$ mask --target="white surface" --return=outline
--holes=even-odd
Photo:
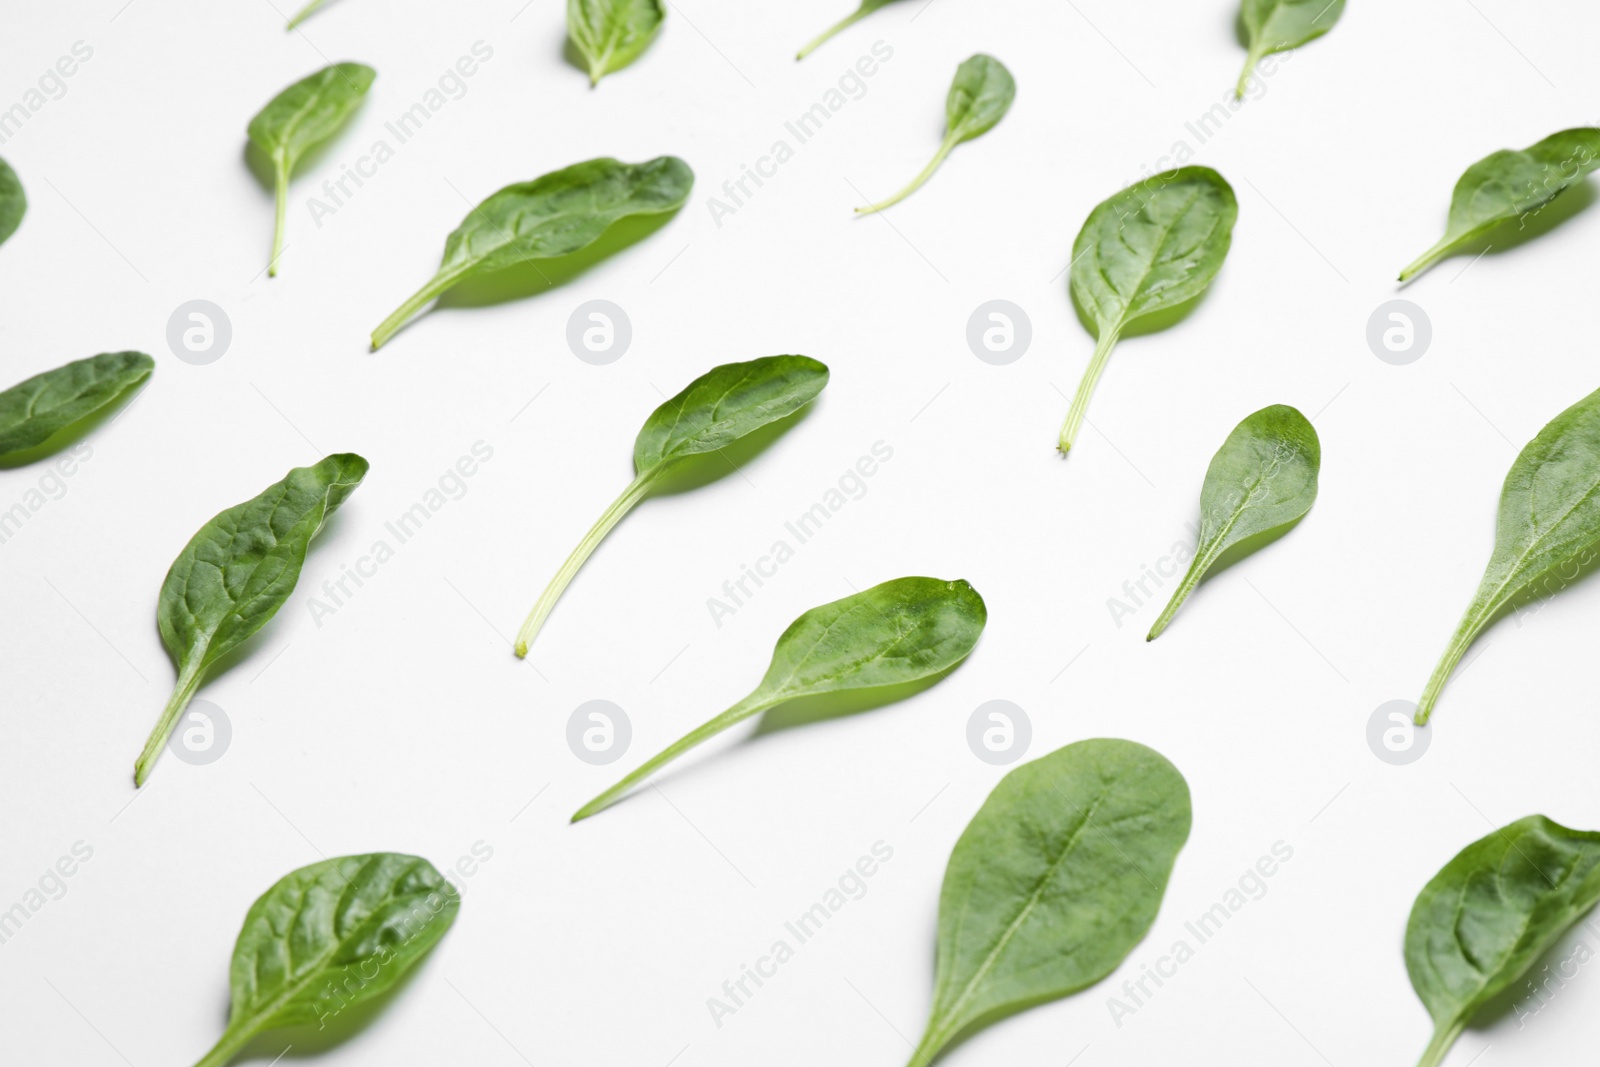
[[[459,923],[384,1013],[317,1064],[902,1064],[926,1017],[939,883],[952,842],[1003,771],[974,759],[963,737],[972,708],[1004,697],[1032,716],[1032,757],[1086,736],[1124,736],[1159,747],[1189,778],[1196,819],[1155,929],[1106,983],[984,1030],[945,1062],[1105,1065],[1193,1062],[1305,1066],[1414,1063],[1430,1026],[1407,981],[1399,944],[1414,893],[1454,852],[1495,826],[1537,810],[1575,827],[1599,827],[1592,686],[1600,587],[1588,581],[1492,632],[1439,705],[1432,750],[1412,767],[1387,767],[1366,748],[1366,719],[1382,701],[1417,696],[1488,559],[1498,487],[1518,447],[1598,382],[1589,321],[1600,210],[1507,253],[1447,261],[1404,292],[1433,318],[1434,348],[1409,368],[1374,359],[1363,333],[1398,269],[1437,239],[1458,173],[1487,152],[1595,120],[1591,5],[1444,0],[1354,5],[1333,33],[1301,51],[1195,155],[1233,180],[1242,206],[1232,254],[1207,300],[1178,327],[1120,345],[1069,462],[1051,445],[1093,341],[1072,314],[1061,273],[1086,212],[1160,158],[1232,86],[1242,59],[1228,4],[938,0],[891,5],[796,65],[791,52],[850,5],[683,0],[647,55],[594,90],[563,59],[560,3],[339,0],[291,35],[269,2],[98,1],[15,6],[0,44],[0,107],[81,39],[94,56],[1,150],[28,186],[30,214],[0,253],[5,381],[101,351],[138,347],[157,356],[157,374],[122,418],[91,436],[92,458],[0,553],[5,692],[0,734],[0,909],[81,840],[95,855],[0,952],[5,1064],[187,1065],[222,1032],[231,944],[247,906],[281,874],[326,855],[393,848],[451,865],[482,841],[494,854],[468,881]],[[804,608],[912,572],[970,579],[988,600],[991,625],[968,664],[914,701],[761,739],[721,738],[628,803],[576,828],[565,816],[626,769],[754,686],[779,631]],[[207,768],[165,757],[135,804],[130,768],[174,677],[153,622],[161,576],[200,523],[324,452],[350,449],[372,460],[372,475],[315,545],[293,602],[203,694],[232,717],[233,747]],[[693,200],[665,229],[557,290],[507,304],[430,312],[373,356],[366,333],[434,270],[443,240],[472,203],[503,185],[601,154],[637,161],[670,151],[697,170]],[[743,470],[691,494],[649,500],[622,524],[567,593],[527,665],[510,656],[508,638],[566,552],[628,478],[632,436],[653,406],[714,363],[798,351],[830,363],[834,380],[813,413]],[[1243,415],[1277,401],[1314,415],[1325,448],[1321,500],[1294,533],[1200,589],[1159,643],[1142,641],[1157,604],[1116,628],[1105,602],[1186,534],[1209,456]],[[242,163],[246,121],[275,91],[332,59],[371,63],[380,77],[354,126],[296,178],[282,276],[265,279],[272,200]],[[936,148],[950,74],[975,49],[1002,57],[1021,87],[1012,114],[885,218],[855,220],[851,208],[909,179]],[[1589,1046],[1600,981],[1586,968],[1537,1017],[1468,1032],[1450,1063],[1572,1062]],[[895,457],[748,605],[716,628],[706,603],[880,439]],[[865,89],[720,229],[707,201],[880,39],[895,50]],[[495,51],[467,87],[320,229],[305,203],[481,39]],[[705,1004],[880,839],[895,858],[720,1029]],[[314,622],[307,601],[481,440],[494,458],[334,616]],[[1134,1016],[1114,1024],[1106,1003],[1281,840],[1295,857]],[[568,314],[587,299],[615,300],[633,319],[633,349],[608,368],[580,363],[563,341]],[[571,710],[602,697],[632,715],[633,750],[610,768],[580,764],[563,740]],[[233,320],[233,348],[210,367],[178,362],[164,342],[168,314],[195,297],[216,301]],[[963,336],[972,309],[998,296],[1031,314],[1033,348],[1006,368],[974,359]],[[36,486],[44,466],[0,472],[0,508]]]

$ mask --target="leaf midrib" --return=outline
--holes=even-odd
[[[978,985],[993,968],[1015,934],[1037,905],[1059,869],[1073,853],[1076,844],[1088,828],[1096,811],[1110,794],[1110,788],[1105,788],[1095,799],[1079,824],[1073,831],[1058,857],[1053,860],[1019,913],[986,956],[983,963],[964,987],[962,993],[946,1012],[946,1024],[958,1017],[960,1009],[972,998]],[[961,927],[964,923],[968,900],[963,900],[962,922],[957,927],[956,940],[959,944]]]

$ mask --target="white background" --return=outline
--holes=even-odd
[[[1032,718],[1031,758],[1083,737],[1121,736],[1156,746],[1188,776],[1196,818],[1154,930],[1106,983],[981,1031],[948,1064],[1412,1064],[1431,1030],[1404,971],[1400,939],[1414,895],[1443,862],[1491,828],[1536,811],[1578,828],[1600,827],[1592,682],[1600,587],[1587,581],[1489,633],[1439,705],[1430,752],[1412,767],[1386,766],[1366,746],[1367,718],[1385,700],[1416,697],[1488,560],[1500,482],[1520,446],[1598,383],[1589,324],[1600,210],[1582,210],[1536,242],[1444,263],[1405,291],[1433,320],[1433,348],[1406,368],[1375,359],[1364,332],[1399,268],[1436,240],[1459,172],[1486,153],[1596,120],[1592,5],[1473,0],[1355,3],[1333,33],[1300,51],[1204,146],[1187,129],[1231,89],[1242,59],[1229,2],[894,3],[796,65],[792,51],[850,5],[675,0],[658,43],[596,90],[564,59],[561,3],[337,0],[293,34],[266,0],[90,0],[14,6],[0,45],[0,108],[19,100],[79,40],[94,56],[0,150],[26,183],[31,209],[0,255],[6,382],[103,350],[144,349],[156,374],[55,498],[0,548],[4,688],[0,734],[0,910],[81,840],[94,856],[0,951],[5,1064],[192,1064],[223,1031],[230,947],[247,906],[278,877],[321,856],[398,849],[449,866],[483,842],[456,927],[387,1007],[318,1064],[903,1064],[929,1007],[938,888],[951,845],[1001,774],[967,749],[966,719],[986,699],[1014,700]],[[621,773],[753,687],[782,628],[806,608],[905,573],[968,578],[988,600],[989,629],[964,667],[910,701],[800,729],[723,737],[602,818],[569,828],[566,815]],[[232,719],[232,748],[209,767],[165,757],[136,799],[130,769],[174,679],[155,626],[156,595],[170,561],[202,522],[327,451],[366,455],[372,473],[314,545],[295,598],[202,693]],[[494,189],[597,155],[640,160],[679,154],[699,176],[691,202],[663,229],[556,290],[492,306],[431,311],[374,355],[366,333],[434,271],[445,235]],[[1073,237],[1093,205],[1158,164],[1183,139],[1233,182],[1241,204],[1232,253],[1209,295],[1185,322],[1118,347],[1070,461],[1052,444],[1093,341],[1072,312],[1063,275]],[[814,410],[736,475],[640,506],[597,553],[554,614],[529,663],[512,658],[508,638],[564,555],[630,476],[631,439],[653,406],[714,364],[782,351],[824,359],[834,377]],[[1185,537],[1208,458],[1243,415],[1273,402],[1313,415],[1324,449],[1321,499],[1298,530],[1200,588],[1160,642],[1142,640],[1159,603],[1116,626],[1106,602]],[[341,58],[379,70],[365,110],[294,182],[282,276],[265,278],[272,200],[243,162],[247,120],[286,84]],[[951,72],[977,49],[1001,57],[1020,84],[1012,113],[886,217],[853,219],[851,208],[903,184],[937,147]],[[1468,1031],[1451,1063],[1571,1062],[1589,1047],[1600,979],[1586,968],[1536,1017]],[[734,1017],[715,1027],[705,1004],[880,839],[895,858]],[[881,439],[895,458],[736,615],[715,626],[705,604]],[[706,203],[881,39],[894,56],[771,181],[718,227]],[[306,204],[481,39],[494,56],[354,197],[317,227]],[[1279,840],[1294,858],[1136,1014],[1114,1024],[1106,999],[1156,961]],[[314,621],[307,598],[359,558],[479,440],[494,458],[335,615]],[[565,744],[567,716],[589,699],[612,699],[632,716],[633,750],[609,768],[583,765]],[[606,368],[580,363],[564,342],[567,316],[588,299],[614,300],[633,320],[632,349]],[[980,363],[964,340],[971,311],[997,297],[1027,309],[1033,347],[1012,366]],[[225,308],[235,339],[214,365],[180,363],[166,345],[167,316],[197,297]],[[0,509],[22,500],[47,469],[0,471]],[[291,1042],[272,1036],[249,1053],[265,1064]]]

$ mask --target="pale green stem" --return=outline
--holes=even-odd
[[[135,787],[143,785],[183,712],[193,698],[203,680],[204,670],[198,669],[190,673],[181,673],[175,690],[136,762],[135,771]]]
[[[223,1067],[248,1045],[255,1035],[249,1030],[234,1031],[229,1029],[214,1046],[194,1067]]]
[[[1104,370],[1111,351],[1118,339],[1120,327],[1105,330],[1099,338],[1090,363],[1080,383],[1061,431],[1058,447],[1063,454],[1069,452],[1083,421],[1089,400],[1100,377]]]
[[[874,204],[856,208],[856,214],[876,213],[900,202],[920,188],[933,174],[946,158],[957,142],[953,134],[946,137],[938,151],[924,169],[902,190],[889,198]]]
[[[1251,49],[1247,54],[1247,59],[1236,86],[1236,100],[1242,100],[1248,88],[1250,78],[1256,66],[1264,56]]]
[[[1448,1053],[1464,1028],[1464,1023],[1459,1021],[1440,1025],[1435,1032],[1417,1067],[1439,1067],[1444,1061]]]
[[[1402,270],[1398,280],[1402,282],[1408,281],[1446,256],[1450,252],[1453,242],[1447,237],[1442,239],[1415,261]]]
[[[1414,721],[1418,726],[1427,724],[1437,701],[1454,670],[1470,646],[1478,630],[1470,612],[1468,617],[1463,620],[1427,684],[1418,706]]]
[[[290,171],[286,155],[280,153],[274,156],[275,180],[275,218],[273,244],[268,270],[269,277],[275,277],[277,273],[278,261],[283,248],[286,225],[287,199]]]
[[[1223,537],[1219,536],[1204,554],[1196,557],[1184,578],[1147,636],[1147,641],[1152,641],[1163,632],[1191,593],[1214,563],[1222,550]]]
[[[802,60],[811,52],[835,35],[862,19],[870,12],[863,7],[833,25],[800,49],[796,56],[797,61]]]
[[[654,480],[662,473],[664,466],[659,465],[639,475],[605,511],[569,556],[545,589],[518,632],[514,653],[520,658],[526,657],[529,647],[562,594],[590,556],[610,531],[648,492]]]
[[[579,809],[570,819],[574,823],[593,816],[613,804],[635,785],[656,771],[706,740],[778,703],[784,699],[758,698],[759,689],[714,718],[682,737]]]
[[[409,298],[374,330],[371,336],[371,348],[375,352],[394,335],[407,321],[427,304],[447,290],[467,271],[465,267],[448,272],[442,271]]]
[[[948,1035],[935,1031],[931,1026],[914,1050],[907,1067],[928,1067],[939,1051],[948,1042]]]
[[[288,22],[286,30],[294,30],[298,25],[321,7],[325,0],[311,0]]]

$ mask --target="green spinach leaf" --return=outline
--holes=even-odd
[[[668,156],[640,164],[625,164],[610,158],[595,159],[501,189],[477,206],[447,239],[442,263],[434,277],[372,332],[371,345],[375,351],[425,305],[471,273],[498,270],[525,262],[571,254],[595,242],[615,223],[625,218],[675,212],[688,199],[695,175],[684,161]]]
[[[1236,546],[1248,551],[1253,543],[1295,524],[1311,509],[1317,495],[1320,460],[1320,441],[1311,423],[1294,407],[1274,405],[1249,415],[1231,433],[1211,461],[1202,486],[1200,530],[1194,560],[1146,639],[1153,640],[1162,633],[1199,581],[1227,550]]]
[[[928,1026],[910,1061],[912,1067],[926,1067],[951,1041],[1012,1013],[1084,989],[1109,975],[1144,937],[1156,918],[1177,855],[1191,832],[1191,802],[1187,784],[1177,769],[1158,752],[1128,740],[1098,739],[1074,743],[1013,770],[1000,781],[961,836],[952,852],[940,897],[934,995]]]
[[[815,398],[828,383],[829,371],[824,364],[804,356],[784,355],[716,366],[653,411],[636,438],[634,453],[635,479],[606,510],[555,574],[521,627],[514,646],[517,657],[526,657],[528,649],[567,586],[611,529],[647,495],[659,479],[684,459],[720,450],[752,432],[788,416]]]
[[[275,221],[272,251],[268,269],[269,276],[275,276],[284,240],[288,187],[292,170],[305,153],[337,132],[360,106],[376,75],[374,69],[358,63],[342,62],[327,67],[291,85],[272,99],[251,121],[247,131],[249,139],[273,165],[275,192]]]
[[[1216,171],[1205,167],[1188,167],[1153,176],[1116,194],[1093,209],[1074,244],[1070,276],[1071,294],[1097,329],[1097,345],[1062,428],[1058,448],[1068,453],[1081,425],[1090,397],[1123,330],[1139,319],[1173,309],[1199,296],[1218,273],[1228,253],[1238,205],[1231,186]]]
[[[13,465],[46,456],[61,439],[61,435],[125,396],[151,375],[155,365],[151,357],[143,353],[129,351],[103,354],[72,362],[28,379],[0,393],[0,465]]]
[[[943,142],[931,161],[904,189],[884,201],[856,209],[858,214],[878,212],[901,201],[921,187],[933,174],[956,145],[976,138],[987,132],[1000,122],[1014,102],[1016,86],[1012,75],[1001,62],[985,54],[976,54],[960,64],[947,98],[947,127]]]
[[[987,609],[980,595],[966,582],[906,576],[803,613],[779,638],[767,673],[755,690],[724,712],[684,736],[575,812],[573,823],[599,813],[648,776],[706,740],[763,711],[796,698],[902,685],[935,676],[961,662],[972,651],[986,623]]]
[[[567,0],[567,25],[570,39],[585,59],[593,87],[604,76],[628,66],[647,49],[660,29],[666,14],[662,0]]]
[[[1445,236],[1439,242],[1401,272],[1398,280],[1406,282],[1442,259],[1504,223],[1518,218],[1523,222],[1569,187],[1579,183],[1600,164],[1600,128],[1576,128],[1557,133],[1522,151],[1498,150],[1467,169],[1454,189]]]
[[[224,1067],[261,1033],[286,1027],[323,1026],[347,1008],[369,1002],[389,989],[441,939],[455,921],[461,901],[457,890],[426,860],[393,852],[333,858],[301,868],[281,879],[251,906],[236,943],[230,967],[231,1017],[219,1042],[195,1067]]]
[[[278,612],[294,590],[311,540],[367,474],[368,462],[356,454],[335,454],[308,468],[297,468],[255,498],[221,512],[198,531],[175,560],[164,581],[158,601],[158,629],[179,673],[175,690],[135,765],[135,785],[143,785],[174,727],[213,665],[259,630]]]
[[[1339,20],[1344,12],[1345,0],[1243,0],[1240,18],[1247,39],[1248,56],[1236,88],[1236,98],[1243,99],[1253,70],[1262,58],[1270,54],[1299,47],[1327,33]]]
[[[1418,1067],[1438,1067],[1471,1018],[1490,1001],[1513,986],[1561,936],[1600,900],[1600,833],[1570,830],[1542,816],[1530,816],[1493,832],[1465,848],[1428,883],[1417,897],[1407,925],[1404,953],[1410,980],[1436,1025],[1435,1033]]]
[[[1449,677],[1479,633],[1505,609],[1521,599],[1554,592],[1568,584],[1595,561],[1600,550],[1600,393],[1598,389],[1556,417],[1519,454],[1505,479],[1500,501],[1494,550],[1479,587],[1424,692],[1416,714],[1417,725],[1426,724]]]
[[[886,6],[895,0],[861,0],[858,10],[847,16],[823,32],[800,49],[796,56],[796,60],[803,60],[808,54],[840,32],[881,8]]]
[[[26,211],[27,205],[25,192],[17,174],[4,160],[0,160],[0,244],[4,243],[19,227]]]

